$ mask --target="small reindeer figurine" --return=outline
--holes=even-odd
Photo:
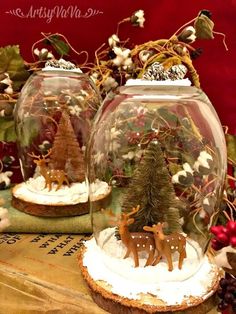
[[[47,154],[42,156],[38,155],[38,156],[33,153],[31,154],[27,154],[31,157],[36,159],[33,160],[36,165],[39,166],[40,172],[40,174],[44,177],[45,181],[45,188],[49,187],[48,188],[50,192],[52,188],[52,183],[56,181],[57,185],[56,191],[59,190],[64,182],[69,186],[70,185],[66,174],[63,170],[49,169],[47,165],[49,161],[49,159],[45,159],[51,154],[51,150],[49,150]]]
[[[147,252],[148,256],[145,266],[151,265],[153,261],[155,252],[155,243],[154,238],[152,233],[140,232],[129,232],[128,226],[134,222],[134,218],[129,218],[139,210],[140,206],[135,207],[137,208],[133,208],[131,212],[127,214],[123,213],[122,212],[118,220],[118,227],[121,240],[127,249],[126,253],[124,258],[127,258],[132,252],[135,265],[135,267],[139,267],[139,259],[138,252],[145,251]]]
[[[180,269],[182,268],[183,260],[186,256],[186,238],[182,235],[179,233],[173,233],[169,235],[165,236],[162,229],[164,224],[165,223],[158,223],[153,225],[152,227],[148,226],[144,226],[143,228],[146,232],[147,231],[153,232],[155,241],[156,248],[158,252],[158,254],[153,264],[152,265],[154,266],[159,263],[160,260],[162,256],[166,257],[168,264],[168,270],[171,271],[173,270],[172,255],[175,251],[179,251],[179,255],[178,268]]]

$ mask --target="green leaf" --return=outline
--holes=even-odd
[[[214,37],[213,33],[214,23],[210,18],[205,15],[200,13],[194,23],[194,27],[196,32],[196,37],[199,39],[213,39]]]
[[[67,43],[60,39],[58,35],[52,35],[48,38],[50,42],[50,43],[59,55],[61,56],[65,55],[69,55],[70,48]]]
[[[2,117],[0,117],[0,141],[13,142],[16,140],[16,135],[15,131],[14,120],[7,120],[6,118]]]
[[[2,73],[6,72],[9,74],[10,78],[13,82],[13,87],[14,91],[19,91],[22,86],[30,75],[28,71],[26,70],[25,66],[24,61],[20,54],[19,46],[15,45],[16,46],[11,46],[1,47],[0,50],[0,73]]]
[[[236,162],[236,137],[235,135],[227,134],[226,135],[227,150],[228,156],[235,164]]]

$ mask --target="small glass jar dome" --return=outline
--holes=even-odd
[[[195,295],[194,288],[201,281],[211,286],[211,280],[208,276],[211,270],[204,266],[207,258],[205,253],[209,242],[209,229],[216,221],[226,173],[226,149],[223,131],[217,115],[209,100],[202,90],[189,86],[157,86],[137,80],[109,95],[100,108],[96,117],[88,149],[90,174],[89,173],[92,222],[94,237],[102,255],[102,262],[108,270],[127,280],[120,290],[110,278],[98,278],[108,282],[120,296],[133,298],[140,286],[140,293],[149,293],[166,302],[168,288],[173,292],[172,306],[179,299]],[[110,202],[103,209],[93,202],[97,181],[106,183],[103,187],[103,194],[111,193]],[[128,285],[135,282],[132,292],[128,293]],[[206,289],[204,293],[197,296],[201,298],[210,292]],[[188,291],[183,288],[186,283]],[[181,282],[182,286],[174,285]],[[159,287],[154,291],[155,284]],[[180,297],[181,290],[185,293]],[[161,290],[165,288],[165,293]]]
[[[51,67],[46,68],[33,74],[28,80],[22,90],[15,109],[15,121],[18,151],[24,182],[21,187],[13,192],[13,196],[24,204],[13,203],[16,208],[27,211],[25,202],[41,204],[49,206],[59,204],[60,208],[53,213],[48,207],[45,211],[29,210],[29,213],[43,215],[71,215],[82,213],[89,209],[67,210],[62,210],[63,206],[71,205],[73,206],[81,202],[85,203],[89,200],[85,180],[85,173],[84,152],[90,132],[91,123],[100,103],[100,96],[94,84],[90,81],[89,77],[76,68],[68,70]],[[25,195],[29,196],[25,200]]]

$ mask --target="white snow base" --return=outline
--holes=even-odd
[[[166,305],[177,305],[189,300],[189,297],[200,298],[206,299],[214,292],[209,289],[214,283],[216,275],[219,271],[218,267],[210,262],[207,256],[202,257],[200,248],[196,242],[187,238],[187,245],[186,247],[187,257],[184,261],[182,270],[178,270],[178,255],[173,255],[174,267],[173,271],[169,273],[166,261],[163,259],[158,265],[144,267],[146,259],[140,256],[140,267],[135,268],[132,257],[123,260],[126,250],[122,243],[115,238],[114,233],[114,228],[108,228],[100,232],[98,242],[103,244],[103,250],[97,245],[95,237],[85,243],[86,249],[83,260],[83,264],[94,281],[102,280],[111,285],[111,292],[125,298],[132,299],[140,299],[140,294],[151,294],[164,301]]]
[[[27,181],[20,184],[18,189],[16,191],[14,196],[25,201],[32,203],[38,204],[53,205],[57,205],[61,204],[65,205],[82,203],[86,203],[88,200],[88,186],[86,182],[78,183],[73,183],[69,185],[71,186],[64,185],[58,190],[56,192],[57,184],[53,183],[51,192],[47,189],[49,188],[45,188],[45,180],[43,176],[39,176],[35,178],[31,178]],[[91,200],[93,196],[95,200],[100,196],[109,194],[110,188],[107,183],[102,181],[96,180],[92,185],[91,189],[92,191]]]

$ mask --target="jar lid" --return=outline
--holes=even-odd
[[[159,85],[163,86],[167,85],[168,86],[172,85],[175,86],[191,86],[191,82],[187,77],[186,79],[178,80],[165,80],[161,81],[153,80],[135,79],[130,79],[126,82],[125,86],[144,86],[142,85],[149,86],[159,86]]]

